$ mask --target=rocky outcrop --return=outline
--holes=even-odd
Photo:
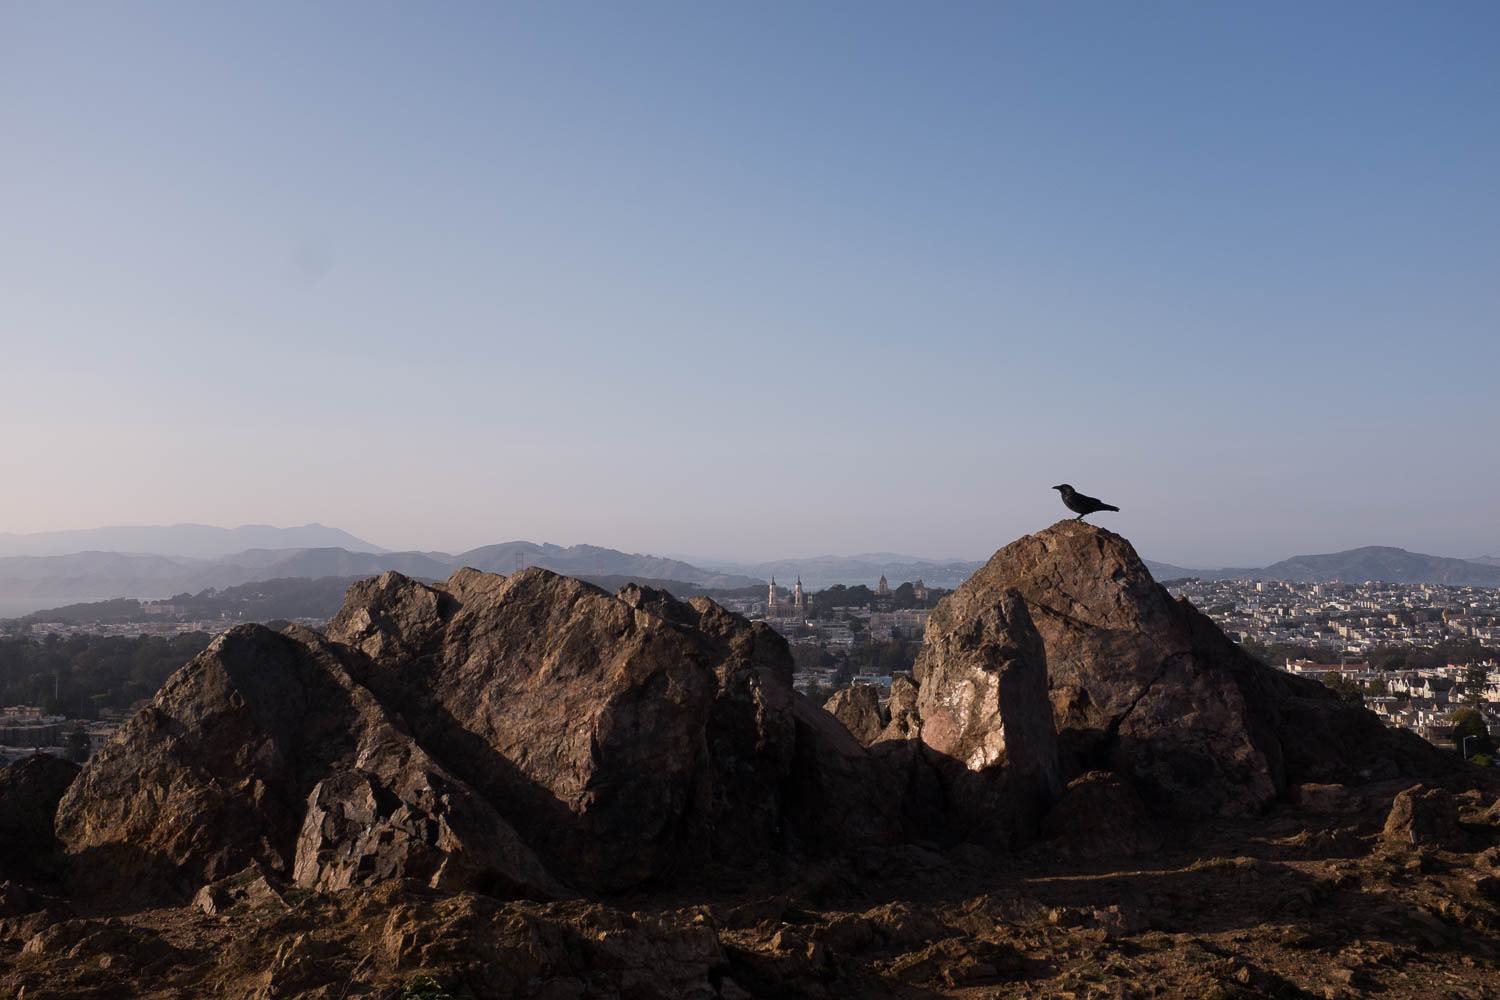
[[[295,627],[278,634],[256,625],[232,629],[175,676],[90,764],[61,803],[57,826],[75,888],[88,893],[182,896],[251,867],[303,887],[326,891],[407,879],[441,890],[473,889],[504,898],[553,898],[585,890],[626,888],[713,860],[743,865],[777,850],[810,855],[898,836],[900,803],[882,802],[882,764],[817,707],[792,691],[790,651],[779,635],[702,599],[683,603],[665,593],[631,586],[614,595],[540,569],[505,578],[466,570],[435,587],[390,574],[356,585],[325,636]]]
[[[1146,798],[1179,813],[1254,812],[1276,795],[1283,777],[1280,756],[1252,665],[1246,660],[1216,661],[1197,647],[1191,618],[1151,577],[1127,541],[1112,533],[1078,521],[1066,521],[1007,545],[948,598],[928,623],[927,644],[935,653],[969,635],[991,631],[1009,638],[1009,655],[1043,673],[1064,767],[1069,773],[1100,766],[1130,774]],[[927,675],[919,672],[924,740],[931,725]]]
[[[98,753],[64,795],[57,812],[57,833],[69,856],[68,875],[77,892],[130,895],[182,895],[255,864],[312,888],[338,888],[392,878],[412,878],[436,888],[480,887],[513,895],[549,896],[563,891],[492,807],[425,753],[392,715],[349,675],[349,665],[359,657],[302,628],[281,635],[254,625],[231,629],[168,681],[156,698]]]
[[[915,739],[920,733],[920,716],[918,708],[918,686],[911,675],[902,673],[893,675],[887,708],[889,721],[879,740],[900,740]]]
[[[1002,706],[988,678],[1008,672],[1017,679],[1044,676],[1063,777],[1102,767],[1125,775],[1154,810],[1183,818],[1256,813],[1284,791],[1289,782],[1345,783],[1401,774],[1429,774],[1442,768],[1438,753],[1413,736],[1389,731],[1371,713],[1344,704],[1320,684],[1274,671],[1248,657],[1190,603],[1175,600],[1155,582],[1126,539],[1086,523],[1068,520],[1007,545],[940,605],[931,618],[918,666],[920,725],[924,743],[975,765],[1015,743]],[[1036,748],[1038,774],[1049,754],[1047,737],[1032,735],[1025,743]]]
[[[58,846],[54,831],[54,816],[58,803],[79,772],[79,765],[52,755],[39,754],[19,760],[0,770],[0,878],[37,876],[49,872],[55,862]]]
[[[355,587],[328,634],[245,626],[228,632],[174,677],[62,793],[66,775],[0,773],[0,835],[48,840],[53,811],[72,889],[143,898],[62,899],[49,881],[0,881],[0,994],[40,999],[88,996],[410,996],[710,998],[1170,992],[1193,995],[1489,994],[1500,894],[1493,786],[1440,751],[1420,749],[1320,688],[1252,662],[1189,605],[1164,597],[1120,538],[1085,525],[1061,525],[1010,547],[934,613],[916,679],[893,677],[888,719],[876,735],[865,694],[834,705],[867,738],[792,689],[788,647],[776,634],[709,603],[631,586],[614,595],[534,569],[506,579],[467,570],[434,587],[391,574]],[[1360,838],[1389,797],[1426,768],[1473,788],[1456,798],[1430,781],[1397,795],[1378,852]],[[1297,804],[1257,821],[1269,786]]]
[[[329,637],[369,655],[360,680],[382,702],[398,706],[419,742],[483,792],[555,868],[581,886],[608,889],[634,885],[704,858],[749,858],[781,842],[791,827],[821,825],[812,801],[797,815],[788,814],[783,790],[802,742],[827,738],[798,725],[789,651],[779,635],[706,601],[679,602],[664,592],[628,586],[617,595],[541,570],[527,570],[507,578],[463,570],[439,589],[389,575],[357,586],[329,628]],[[861,750],[852,763],[856,770],[872,766]]]
[[[81,891],[184,895],[252,867],[305,888],[330,891],[397,880],[509,898],[549,898],[630,888],[718,863],[741,866],[767,859],[854,852],[907,838],[1011,846],[1032,839],[1067,779],[1091,768],[1114,771],[1121,780],[1077,783],[1053,815],[1089,822],[1115,809],[1128,814],[1138,792],[1155,812],[1184,817],[1254,812],[1286,785],[1358,781],[1371,771],[1415,774],[1437,751],[1415,749],[1368,714],[1250,660],[1189,605],[1169,599],[1119,535],[1067,521],[1005,548],[933,612],[913,680],[894,678],[888,716],[871,689],[852,689],[830,702],[834,716],[791,690],[791,655],[783,638],[712,603],[630,585],[615,594],[535,568],[506,578],[465,569],[433,587],[391,573],[356,585],[326,632],[234,628],[175,676],[70,785],[55,814],[72,884]],[[1328,735],[1348,745],[1316,747]]]
[[[825,709],[842,723],[857,740],[867,745],[879,739],[889,720],[880,703],[878,690],[871,685],[855,684],[835,692],[824,704]]]

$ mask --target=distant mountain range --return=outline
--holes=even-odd
[[[215,558],[91,551],[61,555],[0,557],[0,597],[14,607],[33,608],[73,602],[127,598],[159,598],[274,579],[297,578],[365,577],[392,570],[421,579],[443,579],[463,565],[498,573],[509,573],[521,566],[540,566],[569,576],[679,581],[700,588],[732,588],[761,585],[760,579],[705,570],[680,561],[586,545],[566,547],[525,542],[511,542],[479,548],[455,555],[438,552],[359,552],[340,547],[251,549]]]
[[[423,579],[442,579],[462,565],[504,574],[523,566],[539,566],[574,577],[677,583],[679,589],[717,590],[761,586],[772,577],[787,585],[800,576],[806,589],[819,590],[838,584],[873,586],[883,574],[893,586],[919,579],[933,587],[954,588],[982,565],[981,561],[925,559],[888,552],[745,563],[708,561],[702,566],[676,558],[630,553],[592,545],[561,546],[520,541],[483,546],[460,553],[387,551],[339,529],[316,524],[285,528],[251,524],[231,529],[187,524],[171,526],[106,528],[34,534],[0,534],[0,617],[73,602],[129,598],[159,598],[276,579],[358,578],[392,570]],[[1146,561],[1157,580],[1191,577],[1210,579],[1256,578],[1308,582],[1383,580],[1398,583],[1431,583],[1500,586],[1500,558],[1455,559],[1410,552],[1399,548],[1372,546],[1335,553],[1297,556],[1262,568],[1195,569]],[[60,553],[69,546],[95,546]]]
[[[1420,583],[1480,586],[1500,586],[1500,561],[1488,557],[1470,560],[1428,555],[1393,547],[1368,546],[1334,553],[1295,556],[1261,568],[1190,569],[1146,560],[1147,566],[1158,580],[1191,577],[1206,579],[1258,579],[1308,583],[1340,581],[1345,582],[1379,581],[1410,584]]]
[[[166,526],[124,526],[21,534],[0,532],[0,556],[57,556],[88,552],[131,553],[209,559],[227,556],[253,549],[273,550],[338,547],[357,552],[382,552],[386,551],[345,531],[315,523],[295,527],[281,528],[265,525],[247,525],[231,528],[186,523]]]

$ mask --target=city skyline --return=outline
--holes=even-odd
[[[10,5],[0,10],[0,212],[10,238],[0,244],[0,417],[13,476],[0,496],[0,530],[35,531],[118,523],[333,523],[396,548],[451,550],[508,537],[742,559],[887,550],[973,559],[1065,515],[1048,486],[1068,481],[1123,508],[1098,520],[1161,561],[1212,568],[1378,544],[1463,558],[1500,553],[1496,308],[1500,303],[1498,10],[1462,3],[1432,8],[1351,4],[1159,9],[844,5],[740,11],[669,6],[453,8],[441,14],[382,6]]]

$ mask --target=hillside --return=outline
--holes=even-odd
[[[1420,583],[1500,586],[1500,566],[1488,567],[1468,560],[1427,555],[1392,547],[1369,546],[1330,554],[1295,556],[1255,571],[1235,571],[1239,576],[1252,575],[1295,582],[1327,582],[1331,581],[1358,582],[1373,580],[1395,583]]]
[[[730,588],[762,583],[760,579],[740,574],[706,570],[676,559],[629,553],[592,545],[562,546],[515,541],[472,549],[450,558],[453,567],[466,566],[488,572],[504,574],[512,572],[518,566],[536,566],[570,576],[614,576],[681,581],[708,588]]]
[[[255,548],[280,549],[315,547],[338,547],[361,552],[379,552],[384,550],[340,529],[314,523],[296,527],[280,528],[267,525],[243,525],[232,529],[198,524],[181,524],[166,526],[126,526],[20,534],[0,532],[0,556],[53,556],[87,552],[114,552],[211,559]]]
[[[707,571],[679,561],[591,546],[564,547],[515,542],[471,550],[457,555],[417,552],[354,552],[341,548],[253,549],[214,559],[125,554],[114,552],[85,552],[68,555],[0,557],[0,598],[46,600],[59,605],[127,598],[158,599],[182,593],[196,594],[207,589],[225,589],[259,581],[292,578],[351,578],[395,571],[419,579],[440,580],[463,566],[501,573],[513,572],[518,563],[576,576],[618,577],[639,580],[672,580],[703,588],[733,588],[762,584],[754,578]]]
[[[125,997],[460,997],[679,1000],[1073,997],[1486,997],[1500,968],[1500,813],[1495,779],[1314,683],[1254,662],[1190,604],[1171,599],[1120,535],[1068,520],[1003,548],[933,612],[914,674],[895,681],[889,706],[855,690],[821,708],[791,689],[791,651],[780,635],[712,604],[627,585],[614,594],[536,567],[503,577],[465,569],[432,586],[391,572],[353,585],[327,631],[238,626],[184,666],[83,768],[35,757],[0,773],[0,993],[36,1000]]]
[[[1258,579],[1305,583],[1334,582],[1356,583],[1373,580],[1391,583],[1500,586],[1500,560],[1490,562],[1485,559],[1461,559],[1428,555],[1388,546],[1368,546],[1332,553],[1293,556],[1264,567],[1236,567],[1212,569],[1190,569],[1165,563],[1146,562],[1155,576],[1163,580],[1190,577],[1205,579]]]

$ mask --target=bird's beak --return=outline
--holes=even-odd
[[[1057,486],[1050,487],[1055,490],[1061,490],[1062,486],[1061,485],[1057,485]]]

